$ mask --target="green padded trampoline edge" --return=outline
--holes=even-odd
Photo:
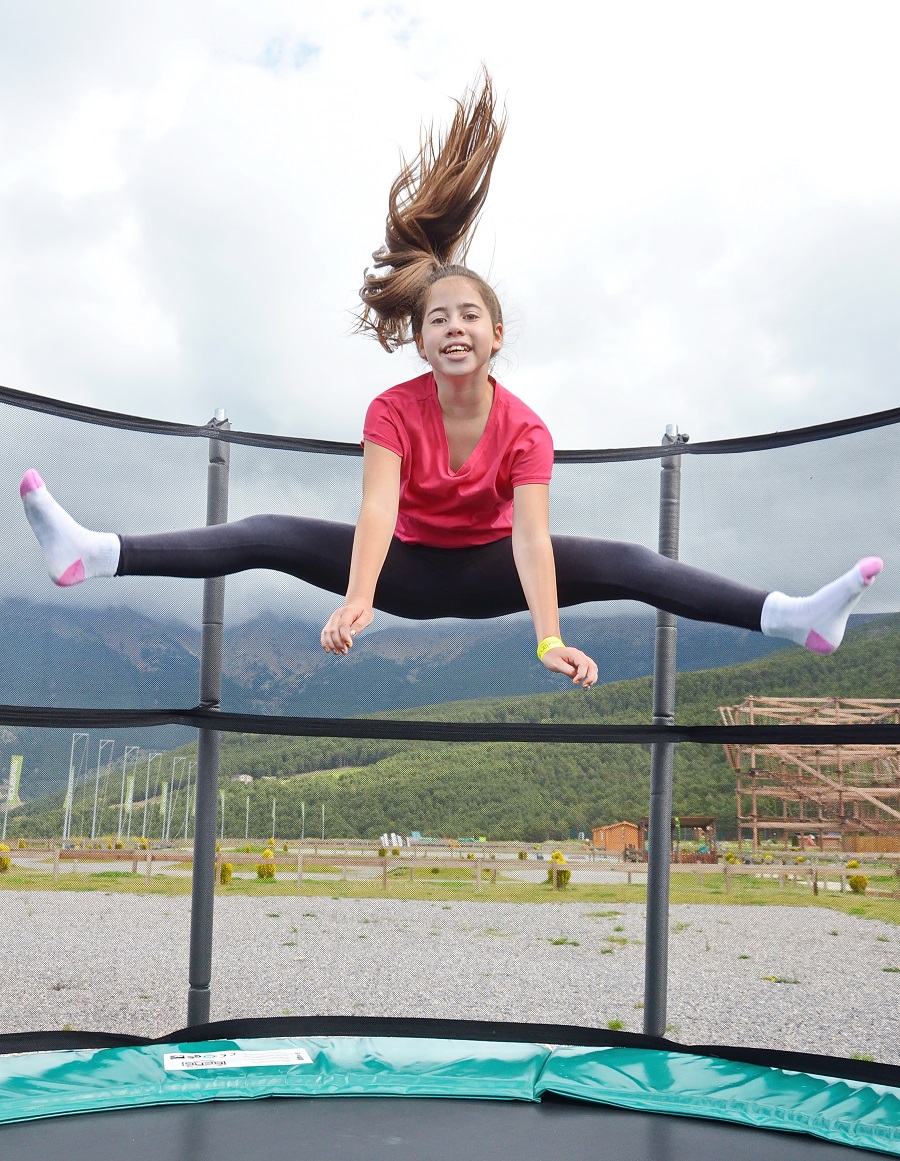
[[[0,1123],[127,1107],[283,1096],[422,1096],[536,1101],[536,1083],[549,1050],[532,1044],[500,1044],[489,1048],[480,1042],[382,1037],[314,1037],[237,1040],[23,1054],[0,1058]]]
[[[598,1049],[559,1047],[552,1052],[542,1071],[536,1094],[547,1093],[631,1109],[727,1121],[759,1128],[806,1133],[836,1143],[900,1156],[900,1089],[691,1054],[629,1048],[604,1048]]]
[[[806,1133],[839,1144],[900,1156],[900,1089],[688,1054],[636,1048],[550,1048],[536,1044],[387,1037],[281,1037],[102,1049],[27,1053],[0,1057],[0,1124],[54,1116],[144,1106],[284,1096],[385,1096],[538,1101],[544,1093],[647,1112],[712,1119],[762,1128]]]

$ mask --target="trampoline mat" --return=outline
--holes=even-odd
[[[800,1135],[700,1119],[636,1112],[546,1096],[539,1102],[417,1098],[273,1098],[140,1108],[51,1118],[0,1126],[0,1148],[9,1155],[66,1157],[66,1161],[96,1161],[98,1156],[123,1155],[131,1161],[159,1161],[160,1157],[198,1161],[218,1161],[229,1156],[248,1161],[269,1161],[280,1156],[315,1158],[319,1161],[396,1161],[397,1156],[424,1157],[437,1161],[476,1154],[496,1159],[582,1156],[619,1161],[678,1161],[693,1157],[722,1157],[734,1161],[860,1161],[861,1157],[883,1155]]]

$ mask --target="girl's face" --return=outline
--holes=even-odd
[[[440,279],[430,289],[423,316],[422,331],[415,336],[419,353],[431,366],[434,371],[449,376],[471,375],[487,367],[502,345],[503,324],[493,322],[489,311],[476,285],[467,278],[454,276]]]

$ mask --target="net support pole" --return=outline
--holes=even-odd
[[[198,758],[195,788],[195,824],[190,935],[187,1026],[209,1022],[210,1013],[216,850],[216,817],[217,813],[220,751],[220,733],[214,730],[198,730]],[[219,710],[221,697],[225,578],[212,578],[204,581],[203,612],[200,669],[200,707]],[[228,513],[229,444],[214,437],[209,440],[207,487],[207,525],[225,523]],[[213,427],[225,430],[230,427],[224,410],[218,409],[212,422]]]
[[[649,814],[643,1032],[649,1035],[661,1036],[665,1033],[667,1004],[668,934],[674,751],[675,742],[654,742],[651,751],[651,780]],[[653,688],[653,725],[675,725],[675,694],[677,617],[659,610],[656,619]],[[659,553],[672,559],[678,559],[681,464],[681,455],[675,454],[662,457],[660,479]],[[669,425],[663,439],[663,446],[686,442],[688,437],[679,434],[676,426]]]

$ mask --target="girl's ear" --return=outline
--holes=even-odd
[[[494,339],[492,347],[492,351],[494,354],[498,353],[502,346],[503,338],[503,326],[501,322],[494,325]]]
[[[414,334],[415,343],[419,354],[422,359],[427,361],[425,355],[424,346],[421,333]]]

